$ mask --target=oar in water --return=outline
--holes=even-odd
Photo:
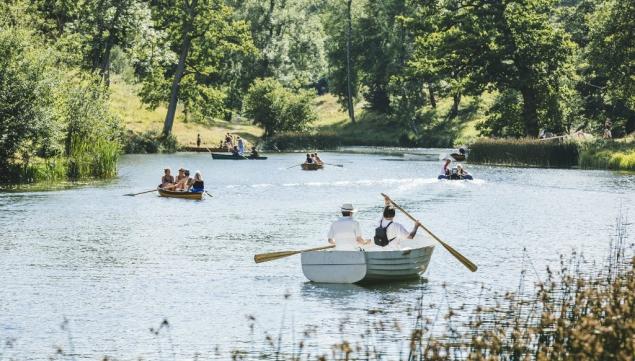
[[[145,192],[134,193],[130,193],[123,195],[126,196],[134,196],[142,194],[149,193],[157,190],[155,189],[151,189],[153,190],[143,191]]]
[[[446,243],[440,239],[423,225],[419,221],[419,226],[425,231],[433,238],[438,242],[468,269],[473,272],[477,271],[477,266],[472,262],[460,253]],[[414,222],[418,222],[417,220],[406,211],[398,205],[384,193],[380,193],[385,197],[392,203],[394,207],[398,209]]]
[[[270,253],[257,254],[254,256],[254,260],[256,263],[260,263],[264,262],[271,261],[282,258],[305,252],[322,250],[329,249],[335,247],[335,245],[324,246],[320,247],[301,250],[293,251],[270,252]]]
[[[301,166],[303,163],[299,164],[297,164],[289,167],[285,169],[290,169],[294,167]]]
[[[344,167],[343,164],[335,164],[327,163],[323,162],[323,164],[325,164],[338,167]]]
[[[210,197],[213,197],[213,195],[207,191],[203,191]]]

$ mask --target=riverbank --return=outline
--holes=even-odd
[[[570,140],[508,139],[480,139],[470,146],[469,162],[479,164],[529,167],[568,168],[577,167],[587,169],[602,169],[635,171],[635,138],[630,137],[625,139],[613,140],[594,139],[588,140]]]

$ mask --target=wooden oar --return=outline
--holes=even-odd
[[[285,169],[290,169],[294,167],[301,166],[303,163],[299,164],[297,164],[289,167]]]
[[[134,196],[142,194],[149,193],[157,190],[155,189],[151,189],[153,190],[150,190],[142,192],[136,193],[132,193],[124,194],[124,196]]]
[[[473,272],[477,271],[477,266],[472,262],[460,253],[446,243],[440,239],[423,225],[419,221],[420,227],[439,243],[468,269]],[[414,222],[419,222],[417,220],[406,211],[398,205],[384,193],[380,193],[385,197],[392,203],[394,207],[398,209]]]
[[[260,263],[274,260],[286,257],[305,252],[322,250],[329,249],[335,247],[335,245],[324,246],[320,247],[301,250],[293,251],[286,251],[266,253],[261,254],[257,254],[254,256],[254,260],[256,263]]]
[[[323,162],[323,164],[325,164],[338,167],[343,167],[343,165],[341,164],[335,164],[327,163]]]
[[[213,197],[213,195],[207,191],[203,191],[210,197]]]

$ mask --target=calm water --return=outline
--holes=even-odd
[[[15,340],[0,356],[42,360],[55,353],[56,345],[75,353],[78,359],[98,359],[106,354],[117,358],[192,359],[196,353],[209,358],[227,358],[230,350],[267,351],[265,335],[282,336],[283,350],[288,350],[307,327],[318,326],[307,344],[315,350],[328,351],[329,345],[344,338],[355,339],[370,324],[379,320],[399,319],[405,335],[415,321],[408,313],[421,295],[431,314],[449,305],[476,304],[483,284],[488,292],[512,290],[518,285],[524,249],[539,272],[549,265],[558,265],[558,254],[579,250],[589,259],[601,261],[619,211],[635,220],[635,176],[602,171],[495,168],[473,166],[469,168],[478,180],[467,183],[435,180],[441,165],[436,162],[387,161],[382,155],[325,154],[321,156],[327,162],[344,164],[344,168],[328,167],[324,171],[304,172],[297,167],[285,169],[302,161],[302,154],[273,155],[266,161],[215,161],[207,154],[147,155],[123,157],[119,179],[108,183],[58,191],[11,193],[0,193],[0,341]],[[376,225],[384,202],[378,193],[386,192],[437,234],[476,263],[480,271],[472,274],[438,246],[424,281],[385,286],[325,286],[308,283],[302,276],[299,256],[257,265],[252,260],[255,253],[323,245],[329,223],[336,218],[340,203],[351,202],[361,210],[356,215],[368,237]],[[125,198],[125,193],[150,189],[158,183],[163,167],[201,169],[213,198],[199,202],[158,197],[155,193]],[[376,341],[393,351],[408,343],[393,332],[390,336],[374,335]],[[155,335],[148,330],[167,318],[171,327]],[[248,314],[256,318],[253,333],[249,327]],[[367,309],[382,309],[386,312],[369,315]],[[68,327],[59,327],[66,318]]]

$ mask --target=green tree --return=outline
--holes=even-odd
[[[164,34],[159,37],[162,43],[162,50],[174,54],[168,61],[153,64],[150,73],[146,76],[141,94],[145,101],[154,106],[167,100],[168,108],[162,133],[166,136],[171,133],[178,103],[181,99],[188,110],[202,117],[211,117],[224,115],[224,102],[227,92],[221,75],[228,67],[226,61],[236,54],[246,55],[255,51],[246,22],[235,20],[232,9],[219,0],[158,0],[152,2],[152,12],[155,25]]]
[[[591,88],[590,90],[598,96],[604,105],[602,111],[606,115],[622,119],[623,123],[618,125],[627,133],[635,131],[635,15],[635,3],[631,1],[608,0],[601,3],[594,14],[590,18],[590,41],[586,50],[586,58],[589,64],[586,74],[586,79]]]
[[[55,118],[55,113],[51,111],[55,102],[53,94],[59,80],[53,71],[54,59],[49,52],[32,45],[38,41],[27,31],[9,27],[5,29],[0,26],[0,168],[6,169],[9,164],[17,161],[16,156],[24,163],[28,163],[30,158],[38,154],[47,155],[60,150],[55,148],[56,142],[60,137],[61,128]]]
[[[254,123],[263,127],[265,131],[264,138],[270,137],[279,132],[304,130],[308,124],[316,119],[311,103],[312,97],[311,92],[307,91],[303,91],[295,92],[285,88],[280,82],[272,78],[266,78],[262,79],[258,79],[253,83],[244,99],[244,114],[253,119]]]

